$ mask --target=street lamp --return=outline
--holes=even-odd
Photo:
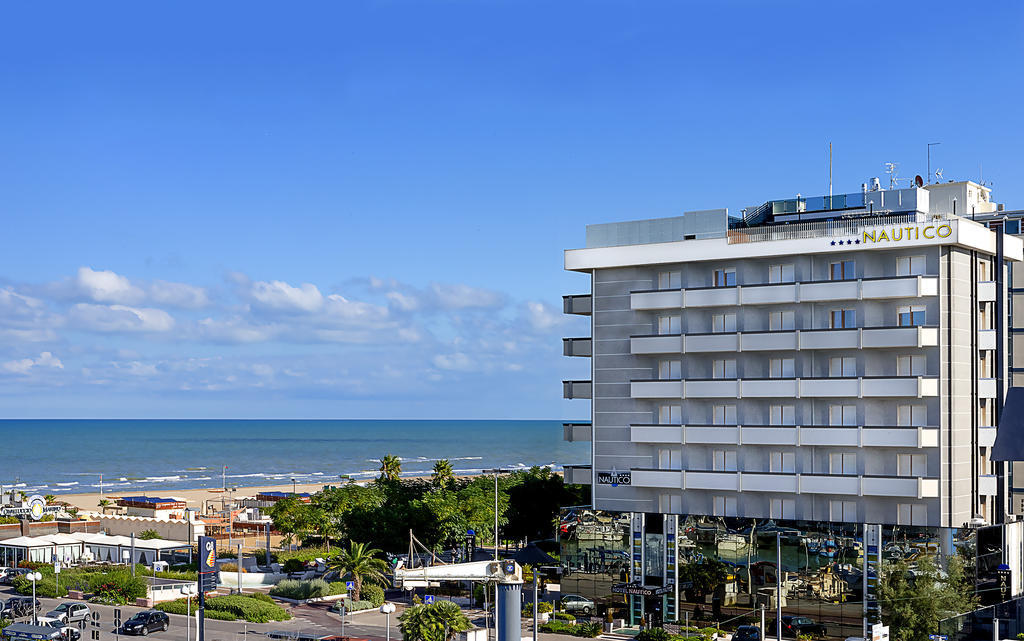
[[[386,641],[390,641],[390,615],[394,612],[396,608],[394,604],[389,602],[385,602],[380,608],[380,612],[386,614]]]
[[[191,597],[197,593],[197,586],[192,584],[187,584],[181,589],[186,599],[187,607],[186,630],[186,640],[191,641],[190,630],[191,608]]]
[[[291,478],[291,482],[293,486],[293,496],[296,495],[296,480],[295,478]]]
[[[42,579],[41,573],[37,572],[31,572],[26,575],[28,579],[32,581],[32,598],[33,626],[38,623],[37,617],[36,600],[36,582]]]
[[[502,473],[510,472],[510,470],[499,468],[484,470],[484,473],[494,473],[494,561],[498,561],[498,475]],[[495,607],[494,611],[495,637],[497,640],[498,626],[497,587],[495,583]],[[486,584],[485,586],[485,594],[486,592]]]

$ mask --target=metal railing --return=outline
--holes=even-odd
[[[915,212],[911,213],[883,215],[852,219],[844,219],[813,222],[766,225],[750,228],[738,228],[728,230],[728,243],[732,244],[812,238],[848,236],[858,237],[864,229],[882,226],[896,226],[906,224],[930,222],[941,220],[950,220],[952,216],[944,214],[926,214]]]

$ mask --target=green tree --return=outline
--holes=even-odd
[[[52,503],[57,500],[56,499],[56,495],[51,494],[46,494],[43,498],[46,503]]]
[[[154,529],[147,529],[140,533],[139,538],[142,540],[146,540],[159,539],[161,538],[158,532]]]
[[[379,480],[395,482],[399,481],[401,472],[401,461],[399,457],[391,454],[386,454],[380,461],[380,473]]]
[[[388,568],[387,563],[378,557],[382,550],[369,548],[366,544],[350,541],[350,546],[330,563],[331,569],[337,570],[341,573],[350,575],[354,584],[353,601],[360,601],[360,594],[363,582],[367,581],[371,583],[382,584],[386,582],[385,572]]]
[[[951,556],[944,577],[932,559],[927,557],[916,560],[913,574],[905,561],[887,562],[882,565],[878,587],[878,600],[882,608],[882,620],[889,626],[896,641],[928,641],[929,635],[937,632],[939,620],[975,609],[978,603],[964,569],[964,565],[959,556]]]
[[[470,629],[472,626],[467,616],[463,613],[458,605],[450,601],[438,601],[432,604],[415,605],[406,609],[399,618],[400,626],[404,641],[452,641],[458,633]]]
[[[285,534],[286,541],[290,542],[303,531],[308,521],[307,513],[309,505],[294,496],[290,496],[276,502],[270,509],[269,513],[273,523],[274,529]]]
[[[106,514],[107,510],[113,503],[107,499],[103,499],[98,502],[98,507],[100,507],[103,514]]]
[[[324,509],[316,505],[306,507],[302,524],[304,530],[316,533],[322,538],[328,552],[330,551],[330,536],[337,533],[338,529],[336,517]]]
[[[507,525],[502,531],[508,539],[527,539],[532,540],[552,538],[560,509],[564,506],[590,503],[589,494],[580,486],[566,485],[562,476],[552,472],[549,468],[536,466],[528,470],[519,471],[503,478],[502,489],[508,494]]]
[[[432,477],[432,481],[436,488],[444,489],[455,482],[455,477],[452,465],[448,459],[441,459],[434,463]]]
[[[679,571],[680,582],[692,582],[693,587],[687,590],[687,601],[698,601],[713,591],[727,579],[728,573],[726,564],[716,559],[707,558],[703,561],[696,563],[688,563],[680,566]]]

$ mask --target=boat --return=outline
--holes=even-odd
[[[719,553],[738,553],[746,550],[749,544],[747,538],[738,534],[724,534],[719,537],[716,543],[717,549]]]

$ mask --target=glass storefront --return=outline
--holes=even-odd
[[[741,624],[760,623],[762,607],[769,627],[774,619],[780,576],[783,616],[805,616],[824,628],[826,638],[861,637],[865,609],[863,594],[865,560],[864,525],[852,524],[676,515],[647,514],[638,519],[632,515],[597,511],[586,508],[570,508],[562,511],[559,535],[562,570],[561,594],[578,594],[595,601],[600,612],[610,609],[615,617],[639,624],[639,616],[654,624],[711,626],[717,623],[730,630]],[[880,545],[876,548],[870,537],[869,587],[877,576],[877,561],[907,561],[911,574],[922,559],[929,558],[942,568],[944,555],[960,555],[973,581],[977,581],[977,530],[928,528],[912,526],[882,526]],[[651,590],[670,584],[673,571],[678,574],[678,588],[665,595],[625,597],[614,588],[630,582]],[[635,535],[642,544],[630,549]],[[781,551],[781,572],[776,566]]]

